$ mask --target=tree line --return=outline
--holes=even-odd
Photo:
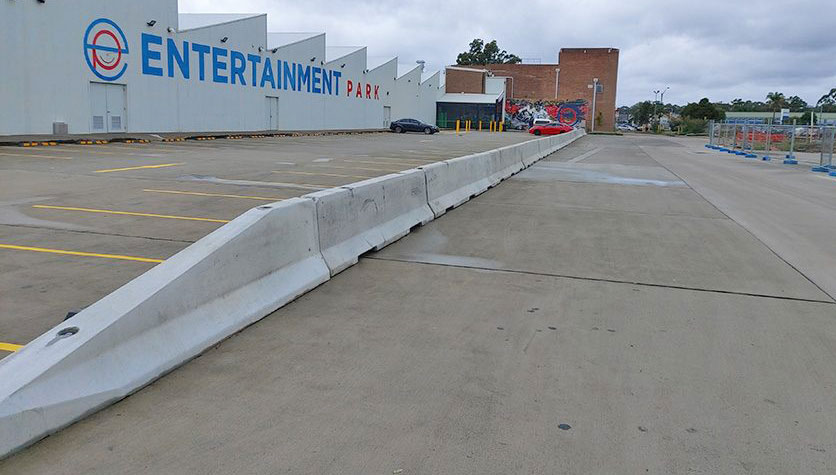
[[[778,113],[782,109],[789,109],[793,112],[801,112],[805,113],[797,120],[798,124],[809,124],[811,119],[811,112],[836,112],[836,87],[819,99],[815,105],[811,105],[799,97],[794,95],[788,97],[778,91],[768,93],[764,101],[745,100],[737,98],[728,103],[720,102],[712,102],[706,97],[697,102],[691,102],[684,106],[669,104],[654,103],[648,100],[637,103],[629,108],[629,113],[632,123],[639,126],[656,123],[662,115],[675,115],[680,117],[674,120],[678,125],[685,124],[699,128],[700,124],[693,122],[689,125],[685,122],[690,121],[724,120],[727,112],[765,112]]]

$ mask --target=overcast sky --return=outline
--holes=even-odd
[[[432,71],[454,63],[458,53],[464,51],[473,38],[496,39],[502,48],[521,57],[555,63],[560,47],[613,47],[621,49],[617,105],[627,105],[653,98],[653,90],[670,86],[664,102],[685,103],[708,97],[713,101],[737,98],[764,100],[767,92],[775,90],[800,97],[813,104],[836,84],[836,0],[749,1],[709,0],[679,2],[656,0],[557,0],[438,2],[429,1],[333,0],[319,2],[272,0],[179,0],[181,13],[268,13],[268,31],[326,32],[328,45],[366,45],[372,56],[396,55],[403,64],[423,59]]]

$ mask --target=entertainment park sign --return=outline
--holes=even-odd
[[[292,91],[333,96],[343,95],[354,98],[379,100],[379,85],[346,80],[343,88],[341,71],[276,59],[225,48],[211,46],[195,42],[179,41],[147,33],[141,33],[141,71],[142,75],[204,81],[233,86]],[[127,70],[128,42],[121,28],[112,20],[101,18],[92,22],[88,27],[84,37],[84,50],[87,63],[93,73],[103,81],[117,81]]]

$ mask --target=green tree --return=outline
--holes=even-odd
[[[780,92],[771,92],[766,95],[767,102],[772,112],[776,112],[786,105],[786,100],[784,94]]]
[[[469,51],[461,53],[457,56],[457,65],[474,65],[497,64],[513,64],[520,63],[521,59],[516,55],[508,53],[504,50],[500,50],[495,39],[485,44],[482,39],[477,38],[472,41],[469,46]]]
[[[653,105],[651,101],[644,101],[635,104],[630,107],[630,116],[634,125],[641,126],[649,123],[653,112]]]
[[[802,111],[808,108],[808,104],[802,99],[798,96],[791,96],[786,99],[786,104],[791,110],[796,111]]]
[[[681,109],[681,115],[686,118],[708,120],[721,120],[725,119],[725,111],[721,108],[711,103],[708,98],[703,98],[697,103],[690,103]]]

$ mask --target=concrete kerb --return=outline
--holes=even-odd
[[[0,365],[0,458],[24,447],[99,409],[131,394],[225,338],[253,323],[329,279],[329,272],[318,247],[315,207],[313,201],[297,198],[252,209],[87,308],[28,344],[19,352],[4,359]]]
[[[434,216],[427,199],[426,179],[422,170],[415,169],[366,180],[337,188],[304,195],[315,202],[321,252],[333,276],[356,263],[361,255],[372,250],[378,250],[409,233],[413,227],[429,222]]]

